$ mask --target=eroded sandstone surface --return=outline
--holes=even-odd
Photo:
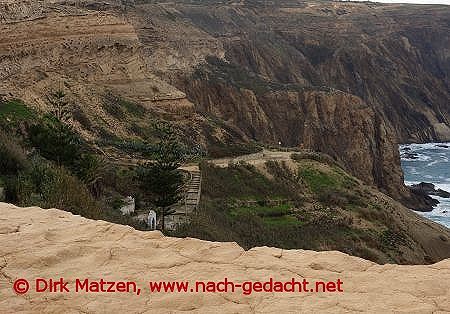
[[[191,239],[168,238],[157,232],[139,232],[127,227],[100,221],[92,221],[57,209],[21,208],[6,204],[0,204],[0,313],[115,313],[122,310],[131,313],[176,313],[189,311],[199,313],[273,313],[274,311],[288,313],[336,312],[343,313],[359,312],[382,313],[446,313],[450,311],[450,259],[433,265],[419,266],[380,265],[338,252],[318,252],[298,250],[285,250],[263,247],[245,251],[234,243],[215,243]],[[270,277],[280,281],[307,278],[310,282],[342,279],[344,293],[256,293],[245,297],[241,292],[229,293],[161,293],[149,294],[146,281],[220,281],[226,277],[236,282],[251,281],[267,281]],[[19,296],[12,291],[13,282],[19,278],[32,280],[39,278],[63,278],[72,283],[77,278],[136,281],[142,288],[142,295],[102,293],[97,294],[75,293],[40,293],[32,292]]]

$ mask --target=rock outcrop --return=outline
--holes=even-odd
[[[211,112],[236,126],[252,139],[274,144],[280,143],[285,146],[296,146],[326,153],[342,163],[348,171],[370,185],[376,185],[395,198],[399,199],[409,192],[403,186],[403,179],[395,137],[391,129],[379,115],[359,97],[339,91],[306,90],[302,91],[272,91],[259,95],[250,89],[242,89],[223,83],[211,82],[202,77],[197,80],[190,81],[190,95],[196,99],[198,105],[205,111]]]
[[[215,243],[191,239],[166,238],[158,232],[139,232],[127,227],[100,221],[91,221],[56,209],[46,210],[35,208],[24,209],[0,203],[0,253],[2,257],[0,261],[0,313],[111,313],[124,308],[130,313],[165,313],[182,312],[210,313],[216,311],[223,313],[271,313],[275,310],[287,313],[312,312],[359,312],[380,313],[397,312],[420,313],[445,313],[450,307],[449,283],[450,279],[450,260],[427,266],[417,266],[379,265],[338,252],[319,252],[296,250],[284,250],[273,248],[256,248],[246,251],[233,243]],[[237,290],[233,293],[149,293],[148,281],[223,281],[225,277],[239,283],[246,281],[266,281],[272,278],[277,281],[301,280],[306,279],[310,282],[343,280],[343,292],[311,293],[254,293],[248,296]],[[89,293],[72,291],[68,293],[33,292],[35,278],[62,278],[69,282],[69,289],[77,279],[117,281],[134,281],[143,290],[139,296],[132,293]],[[13,282],[20,278],[30,280],[32,289],[26,294],[18,295],[13,292]]]
[[[105,140],[105,134],[112,134],[107,130],[114,130],[113,136],[120,138],[128,138],[135,137],[141,127],[130,128],[131,121],[118,111],[116,115],[111,114],[111,94],[145,108],[156,118],[165,113],[182,124],[202,125],[205,119],[194,113],[193,104],[186,99],[186,95],[175,87],[165,82],[148,70],[143,55],[143,48],[135,28],[121,11],[122,7],[119,3],[101,3],[93,1],[10,1],[2,0],[0,4],[1,9],[0,16],[0,96],[9,99],[17,98],[40,112],[50,111],[47,95],[57,90],[64,90],[74,113],[71,123],[87,140]],[[148,125],[148,120],[141,123]]]
[[[436,189],[435,185],[431,183],[421,182],[421,183],[413,185],[412,184],[412,189],[428,195],[432,195],[437,196],[444,198],[450,198],[450,193],[441,189]]]

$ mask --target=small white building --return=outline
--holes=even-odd
[[[135,212],[135,200],[133,197],[129,196],[124,199],[123,200],[124,204],[120,209],[120,210],[122,213],[122,215],[130,215],[130,214]]]
[[[147,220],[147,224],[150,230],[156,230],[157,220],[157,216],[155,211],[154,210],[150,210]]]

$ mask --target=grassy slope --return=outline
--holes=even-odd
[[[179,231],[178,235],[195,237],[217,241],[235,241],[246,248],[265,245],[286,248],[300,248],[318,250],[338,250],[381,263],[423,263],[436,261],[450,255],[450,244],[438,237],[448,238],[449,234],[448,230],[429,223],[384,195],[364,185],[335,165],[299,157],[294,160],[283,163],[269,162],[257,167],[245,164],[235,165],[228,168],[219,168],[209,164],[203,164],[203,191],[201,209],[192,219],[191,223]]]

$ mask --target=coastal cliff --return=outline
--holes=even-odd
[[[225,3],[180,1],[175,4],[162,4],[137,1],[135,7],[134,25],[139,29],[139,38],[153,34],[151,46],[144,41],[146,62],[152,67],[157,67],[160,75],[184,92],[199,111],[214,115],[242,132],[248,139],[282,146],[300,146],[327,153],[342,162],[352,174],[368,183],[373,184],[410,207],[422,207],[421,200],[411,195],[404,185],[396,143],[450,140],[450,112],[447,105],[449,98],[449,28],[450,10],[445,6],[390,5],[371,3],[277,1],[273,4],[262,1],[240,1]],[[196,62],[185,55],[194,55],[204,62]]]
[[[47,95],[54,90],[64,88],[77,113],[70,122],[83,137],[91,142],[106,144],[101,149],[124,155],[120,149],[108,147],[109,142],[150,140],[148,125],[157,119],[172,121],[189,144],[208,152],[231,145],[258,142],[262,144],[301,147],[326,153],[342,163],[351,174],[413,208],[422,208],[424,203],[404,186],[397,143],[450,140],[449,81],[449,7],[366,3],[278,1],[274,4],[263,1],[200,2],[114,1],[102,3],[95,1],[18,1],[2,0],[0,4],[4,9],[0,16],[0,96],[8,99],[17,98],[39,111],[48,112]],[[139,105],[134,116],[124,114],[123,107],[130,102]]]

